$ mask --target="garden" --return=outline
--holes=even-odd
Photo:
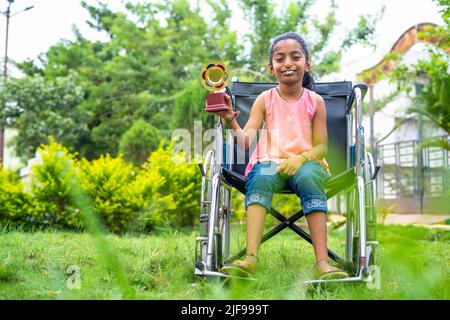
[[[112,300],[189,300],[325,300],[450,300],[450,232],[448,228],[391,225],[383,223],[390,209],[378,207],[377,239],[380,245],[379,276],[372,282],[338,283],[325,286],[308,286],[305,281],[314,278],[314,253],[311,246],[288,229],[262,245],[255,280],[205,279],[194,274],[196,239],[199,235],[199,221],[202,175],[198,165],[211,142],[203,134],[196,140],[196,125],[206,129],[213,128],[215,118],[204,111],[206,90],[202,87],[199,76],[202,64],[212,60],[224,61],[235,76],[243,81],[274,82],[275,78],[266,71],[268,43],[278,34],[289,31],[299,32],[311,40],[310,49],[314,56],[314,77],[319,81],[339,71],[344,56],[356,46],[374,48],[376,25],[382,18],[384,8],[372,14],[355,17],[353,28],[342,33],[337,16],[339,6],[334,0],[321,17],[313,14],[315,1],[255,1],[204,1],[172,0],[124,4],[123,11],[114,11],[107,3],[79,2],[89,15],[88,26],[106,36],[106,41],[90,40],[74,25],[72,40],[61,40],[34,59],[4,62],[19,75],[4,76],[0,84],[0,126],[15,133],[6,146],[13,150],[21,166],[15,167],[2,163],[0,170],[0,300],[69,300],[73,299]],[[434,46],[427,47],[428,59],[407,68],[399,54],[386,57],[398,66],[390,73],[378,73],[377,81],[388,80],[398,93],[411,91],[418,75],[427,77],[428,81],[407,112],[410,116],[423,117],[448,133],[450,121],[450,77],[449,73],[450,5],[449,0],[434,0],[445,24],[419,34],[422,39],[433,38]],[[244,195],[232,190],[231,248],[233,252],[246,247]],[[341,256],[345,255],[346,226],[328,219],[328,245]],[[291,195],[275,195],[274,206],[292,214],[300,209],[298,199]],[[230,27],[237,6],[249,29],[241,33]],[[448,139],[425,139],[419,148],[434,147],[449,152]],[[180,130],[196,141],[182,150],[173,133]],[[381,111],[392,99],[391,95],[372,101],[376,111]],[[277,223],[269,216],[264,223],[266,231]],[[329,46],[338,31],[341,38],[339,45]],[[368,105],[363,104],[364,117],[369,115]],[[303,218],[298,225],[309,231]]]

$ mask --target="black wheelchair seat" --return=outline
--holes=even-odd
[[[325,185],[326,193],[327,198],[331,198],[339,192],[352,187],[355,182],[355,173],[353,169],[349,169],[337,175],[331,176],[327,181]],[[240,192],[245,195],[246,193],[246,177],[236,172],[230,170],[226,168],[222,168],[222,172],[226,181]],[[284,190],[278,193],[285,194],[290,194],[294,192],[289,188]]]

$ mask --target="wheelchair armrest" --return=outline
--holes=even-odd
[[[206,175],[206,174],[204,170],[203,165],[202,163],[198,163],[199,168],[202,175],[204,178]]]
[[[381,167],[382,166],[375,166],[375,172],[374,172],[372,177],[370,178],[373,180],[375,180]]]
[[[347,112],[348,114],[351,110],[353,106],[355,97],[355,88],[359,88],[361,92],[361,102],[362,102],[367,92],[368,88],[367,84],[361,82],[356,84],[353,87],[353,89],[348,101],[347,106]]]
[[[327,199],[333,198],[336,194],[353,186],[356,182],[355,172],[353,168],[350,168],[343,172],[336,175],[330,177],[325,184],[325,188]]]

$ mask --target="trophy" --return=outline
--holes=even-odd
[[[221,62],[213,61],[203,66],[201,72],[201,80],[202,84],[207,90],[212,91],[219,91],[224,89],[228,83],[230,78],[228,68]],[[225,92],[214,92],[210,93],[206,96],[206,104],[205,111],[214,113],[215,112],[229,110],[225,98]]]

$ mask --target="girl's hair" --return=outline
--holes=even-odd
[[[275,45],[279,42],[283,40],[291,39],[297,41],[305,55],[306,61],[309,61],[309,54],[307,45],[303,38],[297,34],[293,32],[288,32],[277,36],[271,43],[269,50],[269,65],[273,66],[272,62],[274,51]],[[308,89],[313,89],[315,82],[313,78],[311,73],[305,70],[303,78],[302,86]]]

